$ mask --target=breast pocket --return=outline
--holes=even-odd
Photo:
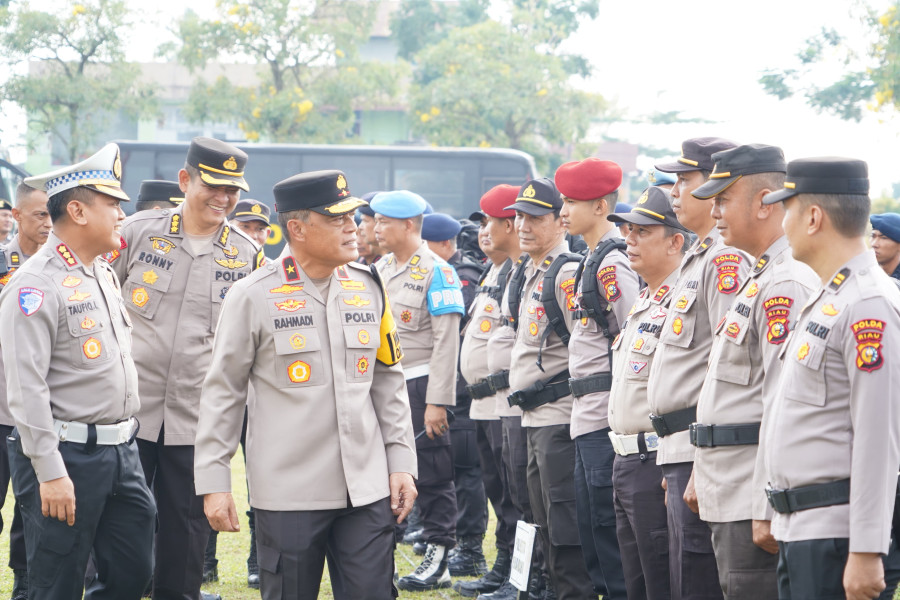
[[[632,344],[631,350],[628,354],[628,364],[626,370],[627,379],[634,380],[646,380],[649,374],[649,363],[659,341],[655,336],[648,334],[636,338]]]
[[[123,287],[123,300],[130,311],[147,319],[153,320],[163,297],[170,287],[173,275],[172,273],[161,268],[148,266],[137,266],[129,273],[129,277]]]
[[[684,291],[673,300],[670,311],[664,323],[660,337],[660,341],[666,344],[682,348],[688,348],[693,340],[697,311],[694,307],[696,300],[696,292],[690,291]]]
[[[535,302],[530,302],[526,308],[522,312],[521,321],[518,327],[523,329],[523,333],[522,338],[525,344],[532,346],[539,346],[549,325],[549,320],[544,311],[543,305]]]
[[[312,328],[305,328],[288,331],[274,332],[275,352],[275,362],[280,384],[290,387],[307,387],[323,385],[326,380],[321,352],[321,344],[316,329]]]
[[[795,364],[790,365],[792,378],[787,380],[788,384],[785,389],[785,397],[790,400],[821,407],[825,405],[826,398],[825,379],[825,374],[821,367],[825,354],[826,348],[824,344],[813,342],[810,338],[800,339],[795,348],[789,348],[784,356],[784,360]]]
[[[380,342],[379,337],[379,328],[377,323],[369,325],[359,326],[350,325],[343,328],[346,350],[345,366],[346,380],[351,383],[372,380],[375,356],[377,348]]]
[[[111,331],[105,323],[101,322],[99,315],[89,315],[84,317],[83,322],[95,323],[88,330],[80,330],[78,335],[72,338],[71,352],[73,364],[90,367],[108,362],[112,357]]]
[[[745,318],[735,318],[734,313],[729,313],[718,334],[723,340],[719,358],[712,366],[712,374],[715,379],[739,385],[748,385],[751,375],[751,366],[749,344],[745,342],[749,324]]]

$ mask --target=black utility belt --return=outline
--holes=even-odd
[[[696,406],[693,406],[661,415],[650,414],[651,424],[659,437],[665,437],[683,431],[687,431],[692,423],[696,420]]]
[[[496,393],[509,388],[509,370],[503,370],[490,375],[484,380],[490,385],[493,392]]]
[[[612,377],[610,373],[603,373],[579,378],[571,378],[567,381],[572,395],[577,398],[591,393],[608,391],[611,389]]]
[[[837,505],[848,504],[850,499],[850,478],[838,481],[782,490],[767,487],[766,492],[769,503],[777,513],[786,514],[809,509]]]
[[[481,382],[467,385],[466,390],[469,395],[473,400],[485,398],[494,395],[494,392],[490,384],[487,380],[482,380]]]
[[[543,405],[554,402],[559,399],[570,395],[569,382],[569,371],[565,370],[549,379],[539,381],[525,389],[516,391],[508,396],[508,402],[511,407],[517,406],[523,410],[531,410]]]
[[[692,423],[689,427],[690,443],[697,447],[710,447],[744,445],[758,445],[759,439],[760,423],[755,423],[728,425],[706,425],[699,423]]]

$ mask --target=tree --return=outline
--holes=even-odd
[[[602,97],[575,90],[569,82],[569,76],[560,57],[535,51],[535,40],[492,20],[451,32],[443,41],[425,49],[416,56],[418,68],[412,94],[415,130],[433,143],[440,145],[503,147],[526,150],[546,164],[550,145],[563,145],[573,143],[583,136],[592,118],[606,109]]]
[[[30,126],[38,132],[50,134],[64,146],[69,161],[73,162],[98,143],[97,136],[104,130],[104,123],[120,111],[134,118],[156,112],[156,102],[152,88],[140,82],[140,67],[124,60],[122,39],[127,39],[130,13],[123,0],[85,0],[63,15],[30,10],[26,4],[14,9],[0,7],[0,47],[10,66],[17,67],[28,60],[28,74],[14,74],[0,88],[0,99],[18,104],[27,112]]]
[[[423,48],[441,41],[454,29],[467,27],[486,20],[489,0],[462,0],[458,3],[451,4],[429,0],[402,0],[397,10],[391,18],[391,33],[397,44],[399,57],[410,61]]]
[[[848,120],[860,120],[865,111],[897,110],[900,97],[900,2],[896,1],[880,15],[868,7],[861,16],[864,27],[870,34],[870,40],[862,50],[853,47],[848,39],[833,28],[823,28],[819,35],[810,38],[796,56],[796,65],[786,69],[770,69],[760,78],[760,82],[767,93],[783,99],[801,94],[816,111],[831,113]],[[820,67],[836,65],[844,71],[840,77],[821,83]]]
[[[334,143],[346,140],[354,122],[356,110],[393,103],[406,68],[404,64],[391,64],[362,60],[358,48],[367,38],[378,2],[344,2],[337,0],[259,0],[249,3],[238,0],[220,0],[217,4],[218,15],[208,21],[190,12],[178,23],[178,34],[183,43],[176,53],[179,61],[195,70],[214,58],[249,61],[260,65],[259,80],[250,84],[238,83],[222,78],[214,82],[201,82],[193,89],[186,112],[192,121],[229,120],[236,119],[249,140],[264,138],[279,142],[317,142]]]

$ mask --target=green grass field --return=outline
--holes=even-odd
[[[245,485],[235,485],[234,493],[242,530],[238,534],[223,533],[218,536],[217,550],[219,582],[203,586],[205,591],[221,594],[224,600],[253,600],[261,598],[259,591],[248,588],[246,584],[247,572],[246,562],[250,537],[246,514],[247,505],[247,491]],[[0,600],[9,599],[13,583],[13,572],[7,567],[9,546],[7,527],[12,522],[13,500],[11,487],[2,511],[4,530],[0,537]],[[400,545],[395,556],[398,569],[401,576],[411,573],[421,558],[413,554],[411,546]],[[451,589],[426,593],[415,593],[401,592],[400,598],[423,600],[445,600],[462,597]],[[244,478],[244,462],[239,450],[232,463],[233,482],[242,482]],[[493,514],[488,535],[483,546],[488,556],[488,567],[492,564],[496,553],[493,537]],[[320,599],[333,599],[326,568],[319,595]]]

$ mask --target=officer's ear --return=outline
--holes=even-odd
[[[306,223],[299,219],[292,219],[287,222],[287,231],[289,240],[293,239],[299,242],[306,242]]]
[[[187,191],[188,184],[190,180],[190,175],[187,170],[181,169],[178,174],[179,189],[184,193],[188,192]]]

